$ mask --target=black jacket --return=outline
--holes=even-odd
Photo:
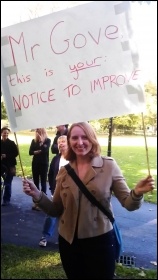
[[[65,135],[67,136],[68,132],[68,128],[66,128],[65,132],[62,134],[61,135],[58,131],[54,139],[53,143],[51,147],[51,152],[54,154],[59,154],[58,145],[57,146],[57,141],[60,136]]]
[[[52,195],[53,195],[56,185],[56,177],[58,173],[59,169],[59,165],[61,154],[57,154],[59,155],[54,156],[50,164],[48,175],[48,180],[50,188]]]
[[[12,167],[16,165],[17,163],[16,158],[18,155],[19,154],[17,146],[14,141],[13,141],[8,138],[4,142],[1,138],[1,154],[6,154],[6,158],[3,158],[1,161],[1,165],[3,165],[7,167]]]
[[[34,138],[31,143],[29,151],[29,155],[33,155],[32,163],[36,165],[42,164],[43,166],[43,164],[48,165],[49,163],[49,150],[51,142],[52,141],[48,138],[44,141],[43,145],[40,146],[40,145],[39,141],[35,142]],[[38,154],[34,154],[34,151],[38,151],[36,150],[41,150],[42,152]]]

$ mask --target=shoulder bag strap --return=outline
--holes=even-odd
[[[64,166],[68,173],[72,178],[78,186],[80,189],[92,204],[96,205],[110,220],[112,224],[113,224],[115,220],[114,219],[110,212],[105,209],[97,200],[88,190],[80,179],[77,175],[74,170],[70,165],[71,164],[67,164]]]

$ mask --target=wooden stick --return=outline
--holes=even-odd
[[[151,175],[150,172],[149,159],[148,150],[146,137],[145,128],[144,119],[143,112],[140,114],[142,114],[142,118],[143,128],[145,143],[145,145],[147,160],[148,174],[149,175]],[[153,194],[153,191],[151,191],[151,194]]]
[[[16,135],[15,131],[14,134],[16,142],[18,148],[19,156],[20,164],[22,172],[23,177],[25,178],[25,176],[22,164],[20,153],[19,147]]]
[[[149,159],[148,150],[146,137],[145,128],[144,119],[143,112],[140,114],[142,114],[142,118],[143,128],[145,143],[145,147],[146,151],[147,160],[148,174],[151,175],[150,172]]]

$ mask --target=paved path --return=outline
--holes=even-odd
[[[157,205],[144,202],[141,208],[133,212],[129,212],[121,206],[117,199],[113,197],[112,200],[113,207],[116,219],[121,229],[123,237],[124,247],[124,251],[123,255],[127,256],[134,257],[137,268],[140,267],[156,269],[157,267],[150,262],[156,262],[157,258]],[[32,204],[31,198],[23,193],[22,188],[22,183],[21,178],[14,177],[12,189],[12,203],[9,207],[1,206],[1,239],[2,243],[10,243],[23,246],[27,246],[40,249],[41,250],[51,250],[58,249],[58,245],[54,245],[50,240],[46,248],[39,248],[38,243],[41,235],[45,214],[41,211],[39,212],[31,210]]]

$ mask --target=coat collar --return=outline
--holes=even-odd
[[[90,180],[91,181],[98,173],[102,172],[102,169],[100,169],[103,166],[103,158],[101,156],[97,156],[93,158],[91,162],[91,166],[86,175],[83,182],[84,184],[88,184]],[[77,167],[76,162],[72,162],[71,165],[71,166],[75,171],[77,174]],[[93,168],[94,166],[95,168],[95,169]],[[100,168],[99,169],[98,169],[96,168]]]
[[[97,156],[93,158],[92,161],[91,165],[94,167],[103,167],[103,158],[101,156]]]
[[[93,158],[91,162],[91,166],[96,167],[102,167],[103,165],[103,160],[102,156],[97,156]],[[76,171],[77,167],[76,162],[75,161],[71,163],[71,167],[75,169]]]

